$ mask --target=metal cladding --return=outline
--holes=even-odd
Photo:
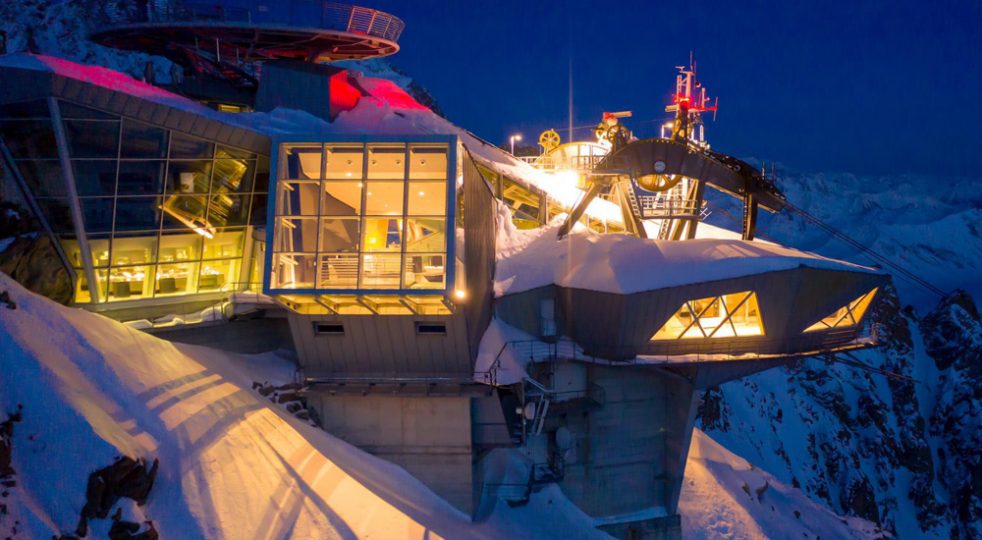
[[[555,298],[557,308],[556,322],[588,355],[611,360],[626,360],[641,355],[721,354],[744,355],[803,355],[847,345],[857,338],[861,324],[831,332],[803,333],[806,328],[858,297],[888,281],[885,275],[847,271],[798,268],[629,294],[621,294],[569,288],[552,285],[502,297],[496,301],[496,313],[506,322],[536,336],[542,336],[538,307],[543,298]],[[752,290],[756,295],[764,330],[762,336],[657,340],[651,339],[684,303],[697,299],[735,293]]]

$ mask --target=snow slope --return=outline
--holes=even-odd
[[[29,539],[73,531],[85,500],[87,474],[112,463],[118,455],[161,459],[160,472],[144,512],[164,538],[499,538],[524,533],[558,538],[591,530],[591,521],[563,499],[535,501],[517,513],[496,508],[487,521],[474,524],[399,467],[366,454],[284,413],[249,388],[248,361],[212,349],[168,343],[89,312],[66,308],[27,292],[6,276],[0,275],[0,290],[8,290],[18,305],[16,310],[0,308],[0,411],[13,412],[22,403],[24,419],[14,426],[13,461],[17,482],[14,499]],[[105,530],[106,523],[96,523],[93,530]]]

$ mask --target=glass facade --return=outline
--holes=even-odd
[[[740,337],[764,335],[764,328],[758,305],[756,294],[750,291],[742,292],[688,301],[683,304],[652,338],[652,340],[663,340]]]
[[[804,332],[811,332],[825,330],[833,328],[855,326],[860,321],[874,298],[878,288],[875,288],[854,300],[847,305],[840,308],[835,312],[819,321],[807,328]]]
[[[448,142],[285,143],[280,145],[271,239],[269,289],[325,292],[349,290],[408,291],[446,291],[448,284],[448,214],[454,182],[448,182],[448,173],[453,170],[454,143]]]
[[[242,289],[248,271],[242,264],[252,222],[264,223],[269,164],[266,157],[63,101],[59,103],[85,233],[102,301],[116,301]],[[10,146],[17,166],[55,233],[60,237],[65,252],[78,277],[75,303],[92,302],[79,243],[72,220],[50,114],[45,101],[0,107],[0,132]],[[260,210],[252,217],[253,202]]]

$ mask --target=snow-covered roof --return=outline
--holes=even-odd
[[[564,287],[625,294],[720,280],[802,267],[831,270],[878,273],[878,270],[766,242],[721,238],[707,238],[684,241],[667,241],[644,239],[622,234],[600,235],[580,227],[563,239],[557,239],[558,223],[530,231],[519,231],[510,226],[510,220],[499,219],[497,239],[498,258],[494,285],[496,297],[554,284]]]

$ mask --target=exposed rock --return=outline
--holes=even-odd
[[[90,474],[86,490],[86,503],[82,510],[76,534],[83,537],[87,534],[87,520],[97,518],[106,518],[119,499],[124,497],[132,499],[139,505],[145,504],[157,473],[159,462],[155,459],[149,468],[144,459],[135,460],[124,455],[111,465]]]
[[[73,289],[70,275],[58,256],[50,240],[46,235],[32,235],[18,236],[0,255],[0,271],[10,276],[29,290],[63,304],[69,303],[73,296]]]

